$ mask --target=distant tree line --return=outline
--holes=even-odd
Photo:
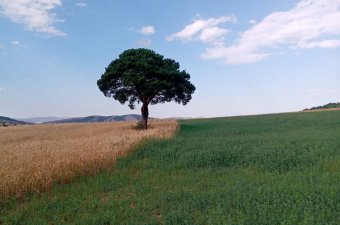
[[[337,103],[329,103],[325,105],[321,106],[313,107],[308,109],[304,109],[304,111],[311,110],[327,109],[336,108],[340,108],[340,104],[339,102]]]

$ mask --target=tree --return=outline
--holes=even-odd
[[[195,86],[189,81],[190,75],[184,70],[181,71],[179,63],[171,59],[165,58],[161,55],[156,53],[152,50],[140,48],[141,49],[129,49],[120,54],[118,59],[113,60],[105,70],[105,72],[97,82],[100,91],[107,97],[112,97],[123,105],[128,101],[128,105],[131,109],[135,109],[135,103],[142,103],[141,112],[143,125],[143,129],[147,129],[148,119],[149,113],[148,106],[160,103],[169,102],[173,100],[177,103],[185,105],[191,100],[191,96],[195,90]]]

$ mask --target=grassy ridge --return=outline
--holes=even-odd
[[[96,176],[83,177],[67,186],[60,186],[47,193],[26,198],[20,204],[14,199],[1,204],[0,221],[4,224],[153,224],[213,224],[247,224],[251,225],[296,224],[340,224],[340,218],[340,119],[340,111],[301,113],[185,121],[181,121],[181,130],[173,139],[148,141],[127,157],[118,160],[114,171],[104,172]]]

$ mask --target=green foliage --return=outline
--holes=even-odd
[[[151,50],[147,49],[129,49],[120,54],[118,59],[116,59],[110,63],[105,72],[97,82],[99,89],[103,92],[106,97],[111,97],[123,104],[127,102],[131,109],[135,109],[135,103],[154,104],[168,102],[173,100],[178,103],[186,104],[191,100],[191,96],[195,90],[195,86],[189,82],[190,76],[186,71],[181,71],[179,63],[171,59],[167,59]]]
[[[340,224],[340,186],[340,110],[327,112],[299,113],[199,120],[181,121],[181,129],[172,140],[156,140],[145,142],[128,156],[120,159],[113,170],[100,173],[95,176],[85,176],[66,186],[58,186],[49,192],[19,200],[13,199],[0,204],[0,224],[170,224],[207,225],[226,224],[253,225],[294,224],[317,225],[321,224],[336,225]]]
[[[328,104],[321,106],[313,107],[309,109],[306,109],[303,111],[314,110],[327,109],[340,108],[340,103],[328,103]]]

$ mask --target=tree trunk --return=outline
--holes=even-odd
[[[142,118],[142,122],[144,130],[145,129],[147,129],[148,125],[148,118],[149,114],[148,109],[148,104],[144,103],[143,104],[141,110]]]

